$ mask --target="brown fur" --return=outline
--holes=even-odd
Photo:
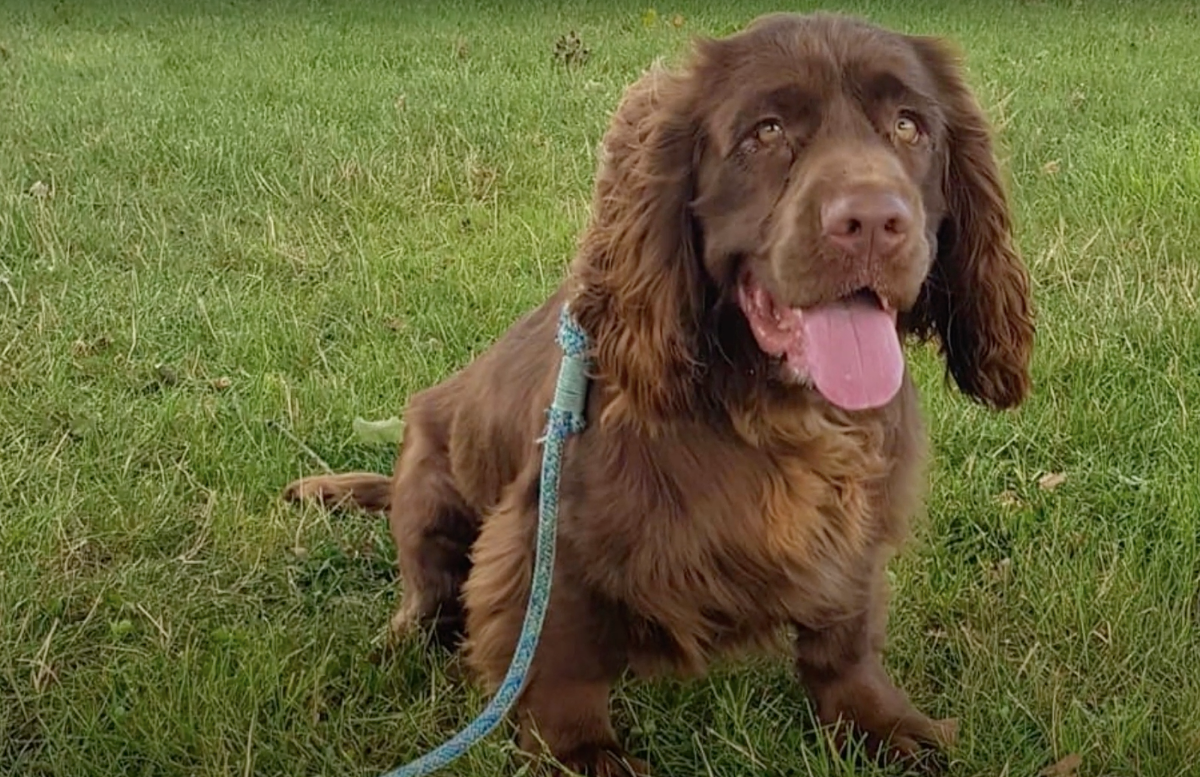
[[[527,602],[538,501],[539,438],[561,356],[553,341],[559,307],[567,301],[594,341],[595,372],[587,406],[588,428],[568,442],[562,482],[560,536],[552,599],[534,667],[520,702],[521,742],[589,775],[622,774],[626,762],[608,718],[608,689],[624,671],[701,673],[720,654],[767,644],[791,626],[797,671],[824,723],[846,720],[879,752],[903,756],[953,740],[953,725],[924,717],[888,679],[882,664],[886,612],[885,565],[922,500],[926,443],[915,388],[907,376],[899,396],[877,411],[846,412],[780,374],[778,364],[759,350],[733,297],[738,274],[749,267],[791,304],[809,304],[868,287],[901,310],[901,330],[939,337],[950,373],[966,393],[994,407],[1013,407],[1027,394],[1033,333],[1026,274],[1012,243],[1007,206],[983,117],[942,45],[837,17],[774,15],[727,39],[700,41],[692,61],[676,72],[656,68],[631,87],[611,120],[597,177],[593,215],[568,278],[558,291],[461,372],[410,399],[404,442],[392,477],[362,474],[309,478],[289,486],[288,495],[389,511],[404,584],[397,629],[430,624],[449,642],[464,637],[469,664],[493,687],[509,664]],[[847,259],[831,252],[814,227],[814,210],[854,175],[884,181],[911,205],[921,227],[889,261]],[[919,111],[927,136],[906,148],[885,131],[900,104]],[[787,145],[760,146],[745,137],[766,110],[780,114]]]

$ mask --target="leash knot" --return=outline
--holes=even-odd
[[[568,306],[564,305],[560,312],[556,341],[564,352],[553,401],[547,412],[548,418],[545,439],[552,437],[561,439],[584,430],[586,422],[584,415],[588,385],[588,352],[590,344],[586,333],[570,313]]]

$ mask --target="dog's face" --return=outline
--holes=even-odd
[[[1025,268],[1012,245],[1010,217],[985,119],[946,47],[936,40],[903,35],[843,16],[778,14],[761,18],[738,35],[700,42],[689,67],[678,73],[651,72],[629,91],[605,138],[606,157],[597,180],[596,213],[579,270],[585,291],[582,308],[600,343],[601,359],[628,400],[655,415],[686,407],[699,365],[708,368],[700,344],[710,340],[711,304],[738,306],[750,335],[734,347],[756,349],[774,364],[771,379],[813,387],[833,404],[855,411],[891,402],[903,380],[902,334],[938,334],[951,373],[966,393],[997,407],[1012,406],[1026,395],[1033,330]]]
[[[760,349],[780,359],[782,379],[814,384],[834,402],[852,409],[883,404],[897,391],[903,371],[895,316],[913,308],[935,258],[936,230],[946,212],[941,187],[946,129],[934,79],[905,37],[843,22],[779,16],[759,21],[746,32],[706,51],[696,77],[710,85],[700,108],[703,142],[697,165],[693,211],[700,231],[704,269],[721,287],[733,290]]]
[[[812,20],[806,26],[784,16],[759,22],[740,38],[725,41],[707,66],[715,68],[709,107],[701,107],[704,142],[692,206],[703,230],[705,266],[719,279],[737,265],[754,274],[783,305],[805,307],[832,301],[861,289],[871,289],[894,309],[910,309],[933,260],[937,226],[944,214],[941,187],[942,166],[934,150],[945,148],[946,130],[933,79],[905,37],[847,25],[836,40]]]

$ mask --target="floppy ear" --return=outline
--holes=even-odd
[[[698,140],[685,78],[655,68],[628,89],[614,115],[604,139],[595,190],[592,218],[573,267],[574,293],[570,307],[593,341],[596,370],[613,392],[604,411],[607,418],[632,415],[636,420],[650,423],[689,408],[693,397],[699,324],[703,301],[702,275],[697,257],[698,235],[689,209]]]
[[[911,42],[938,84],[947,127],[942,186],[948,213],[938,232],[938,254],[917,305],[906,321],[908,329],[924,336],[936,330],[949,372],[963,392],[996,409],[1017,406],[1030,392],[1029,364],[1035,337],[1028,274],[1013,243],[1011,215],[992,146],[988,122],[961,74],[957,56],[934,38],[913,38]]]

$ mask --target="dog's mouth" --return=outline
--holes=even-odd
[[[798,381],[810,384],[829,402],[846,410],[864,410],[884,406],[894,398],[900,389],[905,367],[896,322],[896,312],[872,290],[864,289],[831,302],[804,308],[784,306],[747,271],[738,283],[738,301],[759,346],[766,354],[781,358],[784,368]]]

